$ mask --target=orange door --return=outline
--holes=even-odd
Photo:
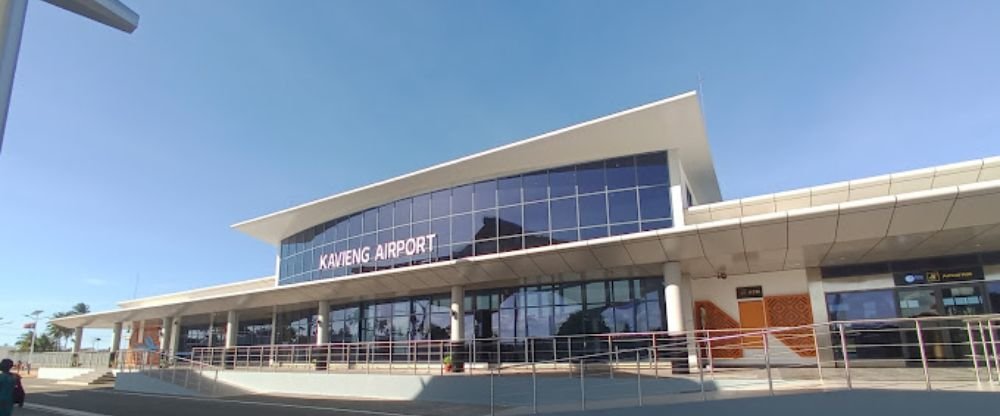
[[[739,302],[740,325],[742,330],[746,332],[756,332],[766,327],[766,323],[762,299]],[[762,337],[757,335],[743,337],[743,348],[753,348],[758,349],[763,348]]]

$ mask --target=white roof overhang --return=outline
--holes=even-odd
[[[495,280],[526,279],[632,266],[648,268],[650,274],[660,273],[659,264],[668,261],[680,261],[683,273],[694,278],[711,277],[723,272],[731,275],[864,262],[1000,250],[1000,179],[970,184],[739,218],[660,230],[375,272],[334,279],[232,293],[145,308],[131,308],[56,319],[53,323],[66,327],[109,327],[116,322],[257,308],[324,300],[351,299],[398,293],[408,290],[446,290],[453,285],[466,285]]]
[[[653,151],[677,149],[691,192],[703,203],[719,201],[721,197],[696,91],[683,94],[472,155],[273,213],[233,225],[236,229],[273,245],[278,245],[282,239],[313,226],[398,199],[444,188],[546,168]]]

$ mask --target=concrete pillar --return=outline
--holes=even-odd
[[[111,340],[110,351],[112,353],[117,353],[120,351],[120,347],[122,336],[122,332],[123,326],[122,322],[115,322],[113,325]]]
[[[162,318],[161,329],[160,344],[159,344],[161,353],[170,354],[170,344],[171,334],[173,327],[173,317],[166,317]]]
[[[464,287],[455,285],[451,289],[451,341],[462,341],[464,337]]]
[[[682,291],[683,279],[681,274],[680,263],[676,262],[668,262],[664,264],[663,270],[665,289],[665,294],[667,331],[672,334],[679,334],[684,332],[686,328],[683,310],[685,303],[682,298]]]
[[[172,322],[169,340],[168,349],[169,354],[174,355],[178,353],[180,337],[182,336],[180,328],[181,324],[181,317],[176,317],[172,319]]]
[[[816,268],[806,268],[807,288],[809,293],[814,323],[828,322],[828,309],[820,269]],[[826,365],[833,365],[834,361],[833,350],[833,340],[829,325],[814,325],[814,332],[818,349],[817,353],[820,361]],[[837,343],[839,346],[839,339]]]
[[[145,343],[145,320],[140,320],[138,323],[138,328],[137,343],[139,348],[143,350]]]
[[[75,327],[74,330],[74,339],[72,349],[72,353],[76,354],[80,352],[82,343],[83,333],[83,327]]]
[[[238,319],[237,312],[232,310],[227,313],[226,335],[225,338],[225,348],[231,348],[237,346]]]
[[[317,345],[320,345],[329,343],[330,337],[330,325],[329,321],[330,307],[329,301],[320,301],[318,305],[317,331],[317,337],[316,341]]]

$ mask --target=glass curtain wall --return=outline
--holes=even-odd
[[[672,227],[669,196],[669,179],[666,152],[655,152],[560,167],[458,186],[395,201],[305,230],[283,241],[280,250],[279,284],[288,284],[419,264],[637,232]],[[411,238],[423,238],[429,247],[396,255],[376,256],[378,248]],[[349,265],[338,262],[331,267],[330,256],[368,247],[368,260],[352,259]]]

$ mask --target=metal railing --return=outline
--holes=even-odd
[[[854,389],[930,389],[995,388],[1000,382],[1000,314],[963,317],[933,317],[846,321],[754,330],[728,329],[690,331],[677,334],[663,332],[550,337],[515,340],[481,339],[459,342],[444,340],[261,346],[196,349],[190,358],[146,355],[137,368],[160,379],[207,394],[218,395],[220,371],[311,371],[472,376],[463,384],[478,386],[492,409],[507,408],[507,413],[586,409],[764,394],[769,395],[805,390]],[[443,362],[448,356],[452,362],[451,372]]]

